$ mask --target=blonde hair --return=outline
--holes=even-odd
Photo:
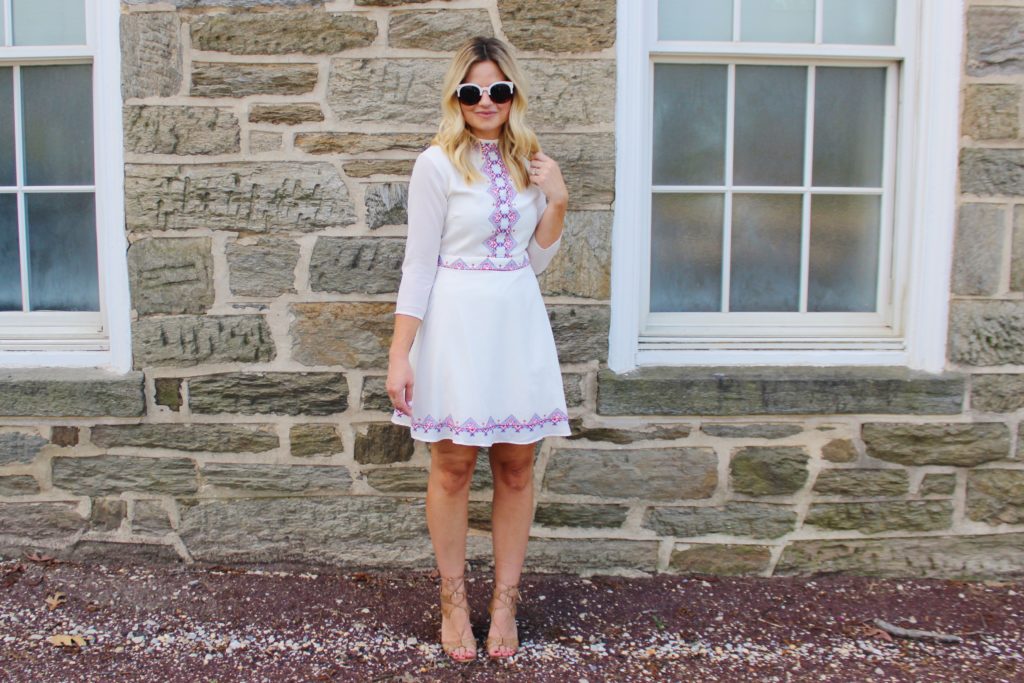
[[[540,148],[536,135],[526,122],[528,84],[505,43],[495,38],[478,36],[468,40],[459,47],[445,75],[442,92],[442,117],[438,130],[431,143],[440,146],[468,185],[484,178],[470,161],[470,153],[477,140],[467,127],[457,99],[454,94],[458,85],[463,82],[473,64],[492,60],[514,85],[514,94],[507,122],[503,125],[498,144],[499,150],[508,167],[516,189],[522,191],[530,185],[526,165],[528,161]]]

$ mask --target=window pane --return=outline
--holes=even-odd
[[[802,195],[750,195],[736,194],[733,199],[733,213],[730,284],[730,311],[798,311],[799,305]]]
[[[811,231],[809,257],[808,311],[869,312],[876,310],[876,297],[881,199],[877,196],[839,195],[817,195],[812,197]]]
[[[655,64],[654,88],[653,183],[659,185],[724,184],[724,175],[727,66],[721,65]]]
[[[26,183],[32,185],[74,184],[93,184],[92,65],[22,66],[22,86],[23,92]]]
[[[82,45],[86,44],[85,29],[85,7],[84,0],[13,0],[14,45]]]
[[[18,235],[17,206],[17,196],[13,194],[0,194],[0,310],[22,310],[22,296],[20,278],[19,240]]]
[[[742,0],[741,11],[741,40],[746,41],[781,42],[813,42],[815,25],[815,0]]]
[[[655,193],[652,198],[652,226],[650,308],[654,312],[677,311],[719,311],[721,307],[721,267],[724,197],[720,194],[677,194]]]
[[[818,67],[816,71],[813,184],[820,187],[880,187],[882,182],[885,103],[885,68]]]
[[[769,66],[736,66],[734,185],[801,185],[803,181],[807,67]]]
[[[15,163],[14,110],[13,87],[13,71],[10,67],[0,68],[0,185],[12,186],[16,184]]]
[[[659,0],[658,13],[658,39],[663,40],[705,40],[732,41],[732,0]]]
[[[94,196],[90,193],[46,194],[26,194],[29,265],[29,288],[30,310],[99,311],[97,255]]]
[[[895,16],[896,4],[895,0],[824,0],[823,35],[823,42],[828,43],[893,45],[895,38]]]

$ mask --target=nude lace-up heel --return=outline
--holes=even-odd
[[[469,610],[463,575],[455,577],[441,577],[441,590],[440,597],[442,617],[450,619],[455,609],[463,609],[469,618]],[[476,658],[477,641],[471,634],[450,640],[445,640],[441,637],[442,648],[447,655],[456,662],[468,661]],[[456,655],[455,652],[461,649],[469,650],[472,654],[466,654]]]
[[[516,613],[517,603],[522,599],[517,585],[505,585],[496,583],[488,609],[493,621],[494,611],[500,608],[505,608],[511,613],[514,623]],[[488,636],[486,640],[486,648],[490,657],[495,658],[503,658],[513,656],[518,649],[519,645],[518,635],[510,637],[496,636]],[[512,649],[512,653],[508,655],[502,654],[493,654],[493,651],[503,647]]]

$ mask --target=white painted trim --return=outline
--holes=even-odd
[[[33,340],[30,335],[21,334],[19,340],[9,339],[0,353],[0,367],[60,366],[65,367],[100,367],[119,372],[131,370],[130,303],[126,253],[127,241],[124,229],[124,164],[120,67],[120,3],[116,0],[87,3],[86,17],[89,48],[25,48],[0,50],[0,60],[42,58],[46,55],[69,58],[91,56],[95,63],[93,83],[95,177],[97,217],[97,249],[100,295],[100,320],[104,334],[99,338],[85,334],[79,338],[41,337]],[[47,316],[39,322],[57,332],[59,318]],[[78,320],[73,315],[66,318],[71,329]]]
[[[904,58],[914,73],[902,74],[901,106],[908,110],[898,142],[902,167],[896,171],[901,185],[896,222],[910,228],[900,231],[901,238],[891,246],[896,253],[906,254],[909,262],[895,267],[909,272],[909,279],[893,295],[893,321],[903,321],[904,349],[842,350],[852,340],[836,339],[827,350],[765,349],[641,350],[639,331],[647,294],[643,281],[648,272],[649,234],[649,153],[642,142],[650,128],[648,51],[654,44],[652,28],[656,9],[654,2],[618,3],[618,79],[616,119],[616,209],[612,235],[611,318],[608,367],[621,373],[642,365],[782,364],[787,365],[898,365],[939,373],[945,366],[946,329],[955,218],[959,112],[959,87],[964,9],[962,0],[905,0],[899,4],[897,45],[904,45],[912,27],[901,17],[911,2],[917,4],[920,21],[914,54],[904,56],[899,49],[874,50],[861,56]],[[744,54],[735,44],[717,44],[725,53]],[[689,44],[693,52],[707,50],[712,44]]]

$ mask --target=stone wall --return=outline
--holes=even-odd
[[[537,510],[526,564],[533,570],[679,572],[772,575],[833,571],[939,576],[1002,575],[1024,569],[1023,373],[1024,281],[1020,119],[1024,66],[1015,36],[1024,24],[1024,8],[971,6],[964,91],[963,196],[957,241],[948,372],[935,376],[893,368],[651,368],[621,376],[606,370],[614,156],[615,12],[614,0],[341,0],[326,3],[309,0],[124,0],[123,5],[125,171],[135,370],[131,373],[7,371],[0,379],[0,552],[41,549],[68,557],[221,562],[258,561],[428,567],[432,560],[423,511],[428,452],[391,424],[383,380],[405,232],[405,200],[411,164],[434,130],[440,77],[453,46],[469,34],[496,34],[515,46],[534,85],[530,111],[545,150],[562,164],[572,196],[562,251],[541,280],[560,354],[575,435],[546,441],[537,452]],[[489,556],[490,472],[481,456],[471,491],[469,556],[484,563]]]

